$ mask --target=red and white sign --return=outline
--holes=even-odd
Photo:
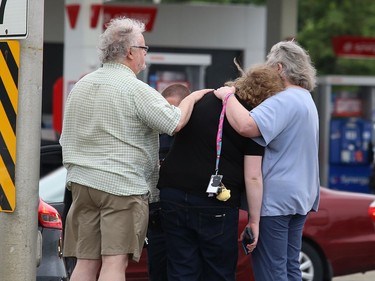
[[[337,117],[339,116],[344,117],[348,117],[361,116],[362,114],[362,103],[360,99],[356,98],[337,98],[335,101],[334,106],[334,110],[333,115]]]
[[[113,18],[121,16],[125,16],[129,18],[133,18],[141,21],[145,23],[146,31],[152,31],[152,30],[156,16],[157,11],[156,7],[146,7],[122,6],[104,5],[103,8],[104,8],[103,13],[104,18],[103,23],[104,24],[103,29],[105,29],[105,25]]]
[[[65,6],[70,26],[73,29],[75,29],[79,13],[80,9],[80,4],[69,4]]]
[[[157,7],[146,7],[126,6],[120,5],[122,6],[110,5],[100,5],[96,4],[91,6],[91,20],[90,24],[91,28],[95,28],[98,22],[98,18],[101,11],[103,14],[103,29],[105,29],[107,24],[110,20],[114,18],[123,16],[139,20],[145,23],[145,27],[146,31],[152,31],[156,16],[157,12]]]
[[[354,58],[358,57],[375,58],[375,38],[367,37],[345,36],[340,36],[332,38],[332,43],[335,54],[339,57],[343,57]]]

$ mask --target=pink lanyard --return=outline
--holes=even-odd
[[[215,172],[216,176],[218,174],[220,158],[222,145],[222,138],[223,124],[226,108],[227,102],[230,96],[234,94],[229,93],[229,94],[226,95],[223,102],[223,105],[219,120],[218,130],[216,140],[216,150],[217,154],[216,163]]]

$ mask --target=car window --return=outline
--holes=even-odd
[[[66,176],[67,172],[65,167],[61,166],[61,167],[48,174],[40,179],[39,184],[39,195],[45,202],[49,203],[64,202],[65,184]]]
[[[64,202],[65,183],[66,175],[66,170],[62,164],[62,152],[61,147],[58,143],[41,145],[40,162],[40,172],[39,191],[39,195],[45,202],[50,203],[59,203]]]
[[[40,178],[41,178],[47,175],[53,171],[61,167],[62,165],[62,153],[61,146],[57,144],[52,144],[54,145],[49,145],[41,146],[40,159]]]

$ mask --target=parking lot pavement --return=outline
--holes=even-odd
[[[364,274],[361,273],[357,274],[349,275],[338,277],[333,278],[333,281],[374,281],[375,279],[375,271],[370,271],[372,272],[367,272]]]

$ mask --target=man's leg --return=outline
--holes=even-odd
[[[102,256],[102,265],[99,276],[98,281],[109,281],[107,280],[116,281],[124,281],[126,280],[125,276],[125,272],[128,264],[128,256],[126,255],[117,255],[115,256]]]
[[[70,260],[75,259],[76,256],[80,256],[73,265],[71,269],[74,271],[71,274],[70,281],[93,281],[97,280],[98,271],[101,264],[100,249],[100,242],[98,245],[97,241],[100,241],[100,219],[99,212],[96,207],[89,194],[91,188],[74,183],[71,184],[73,202],[68,213],[64,233],[64,256]],[[87,243],[87,237],[94,241],[93,244]],[[91,223],[86,224],[87,220]]]
[[[70,278],[70,281],[96,281],[97,279],[97,273],[99,269],[101,262],[100,260],[99,260],[78,259],[77,258],[77,263],[74,269]]]

